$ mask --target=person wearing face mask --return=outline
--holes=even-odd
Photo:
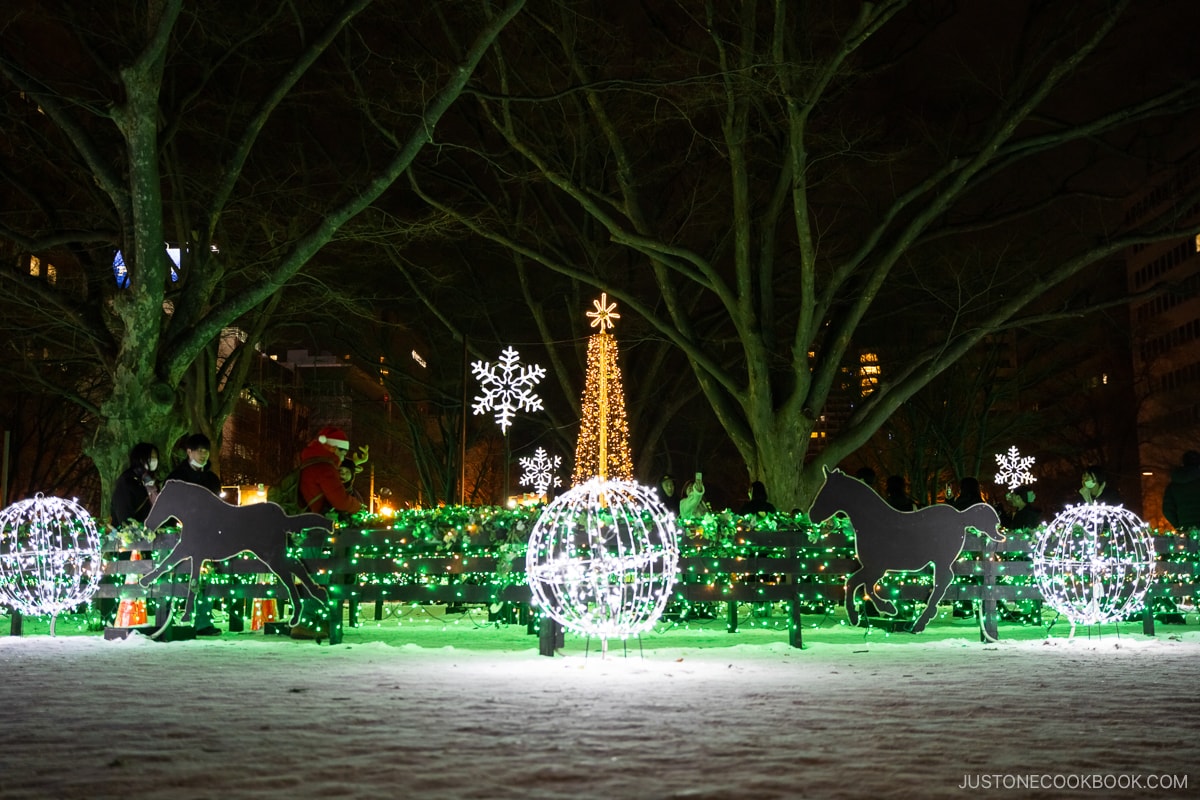
[[[152,443],[140,442],[130,450],[128,468],[119,475],[114,486],[111,501],[111,522],[114,527],[119,527],[131,521],[143,524],[158,493],[158,486],[155,476],[158,465],[158,450]]]
[[[110,521],[114,528],[144,523],[157,496],[159,487],[156,477],[158,466],[158,452],[155,445],[141,441],[130,450],[128,466],[118,477],[113,488],[110,506]],[[115,598],[102,598],[97,601],[100,618],[108,623],[113,621],[117,614],[118,602]],[[117,560],[131,560],[132,552],[120,551],[117,556]],[[151,552],[138,553],[139,558],[150,558]],[[133,538],[142,538],[139,534]]]
[[[1079,491],[1084,503],[1100,503],[1112,506],[1122,505],[1123,501],[1115,487],[1110,484],[1106,471],[1101,465],[1087,466],[1082,473],[1081,487]]]
[[[188,437],[184,444],[187,458],[181,461],[168,476],[166,480],[178,480],[202,486],[220,497],[222,484],[219,476],[212,470],[209,462],[211,446],[209,438],[204,433],[197,433]]]

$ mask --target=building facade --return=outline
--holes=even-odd
[[[1128,288],[1132,295],[1147,294],[1131,303],[1132,355],[1138,406],[1138,437],[1145,519],[1155,526],[1167,526],[1161,511],[1161,499],[1173,468],[1179,465],[1183,451],[1200,448],[1200,234],[1183,239],[1136,246],[1127,253]],[[1174,214],[1181,222],[1200,224],[1200,204],[1187,204],[1186,198],[1200,187],[1200,152],[1194,152],[1156,180],[1130,204],[1126,220],[1131,222]]]

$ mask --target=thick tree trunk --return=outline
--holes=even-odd
[[[813,422],[805,417],[795,420],[789,420],[777,413],[752,441],[752,450],[741,453],[748,467],[749,480],[761,480],[767,488],[769,499],[778,511],[788,512],[796,509],[807,510],[816,487],[810,486],[803,469],[809,448]],[[738,503],[732,503],[735,512]]]
[[[99,470],[102,489],[100,519],[105,523],[109,521],[112,489],[115,479],[128,465],[128,453],[133,444],[145,441],[157,445],[163,469],[169,462],[169,447],[186,428],[172,390],[151,377],[147,379],[131,370],[119,368],[115,376],[113,392],[102,406],[102,420],[93,438],[84,450]]]

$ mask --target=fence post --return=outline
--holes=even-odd
[[[788,554],[792,564],[791,573],[784,579],[790,582],[792,589],[789,604],[789,643],[791,647],[803,649],[802,636],[801,599],[799,574],[800,570],[801,547],[800,542],[804,534],[799,531],[794,531],[795,541],[788,549]]]
[[[802,634],[802,627],[799,592],[794,592],[792,597],[789,602],[789,643],[791,647],[803,649]]]
[[[540,620],[539,641],[539,655],[553,657],[556,649],[561,648],[565,645],[565,633],[560,623],[543,613]]]
[[[1142,631],[1144,635],[1155,636],[1155,623],[1153,605],[1153,596],[1159,575],[1158,560],[1160,537],[1151,537],[1155,559],[1155,579],[1144,596],[1144,605],[1142,619]]]

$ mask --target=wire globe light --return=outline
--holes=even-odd
[[[654,490],[631,481],[596,478],[569,489],[550,503],[540,515],[532,531],[527,552],[526,575],[535,602],[548,616],[577,633],[599,637],[605,653],[608,639],[628,637],[652,626],[662,614],[677,576],[678,565],[678,533],[674,517],[657,498]]]
[[[1124,507],[1101,504],[1082,504],[1069,507],[1058,515],[1039,536],[1034,553],[1033,567],[1036,580],[1047,604],[1066,616],[1072,625],[1091,625],[1124,619],[1139,612],[1143,606],[1145,596],[1154,578],[1155,558],[1153,542],[1146,523]]]
[[[97,529],[89,513],[75,502],[54,497],[45,497],[39,493],[34,498],[17,502],[0,512],[0,603],[32,616],[51,615],[50,635],[54,635],[56,615],[89,601],[98,587],[102,569],[100,539]]]

